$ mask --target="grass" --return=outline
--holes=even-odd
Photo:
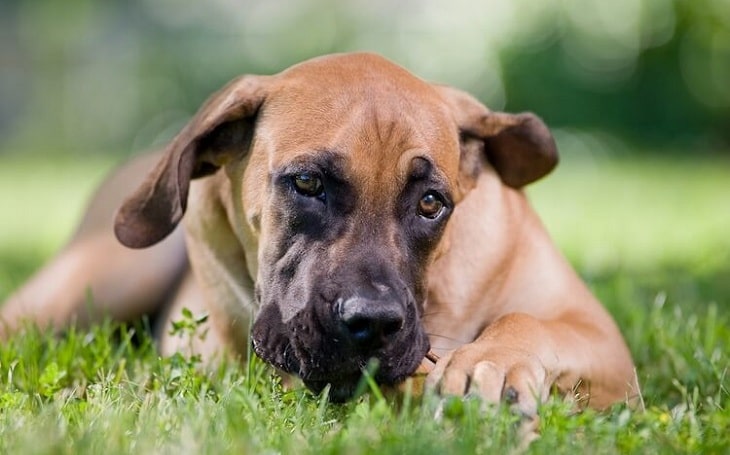
[[[555,175],[530,189],[530,195],[557,242],[622,326],[638,367],[646,411],[631,410],[619,405],[604,414],[591,411],[576,414],[557,398],[541,406],[540,437],[527,450],[540,453],[730,453],[730,394],[728,387],[730,329],[730,162],[719,160],[660,159],[580,161],[569,157]],[[333,405],[300,389],[285,391],[269,368],[256,360],[246,365],[225,365],[213,372],[201,373],[192,357],[159,358],[142,326],[120,327],[107,323],[85,332],[71,330],[63,339],[33,332],[0,345],[0,453],[506,453],[520,444],[518,419],[502,408],[485,407],[475,400],[441,402],[435,397],[387,396],[373,386],[363,398],[344,405]],[[83,197],[111,164],[97,159],[86,165],[3,158],[0,174],[0,213],[12,215],[0,217],[0,300],[68,236],[83,206]],[[442,419],[434,418],[438,406],[443,406]]]

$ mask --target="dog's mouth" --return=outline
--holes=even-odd
[[[379,386],[392,386],[398,384],[413,374],[421,363],[424,357],[420,355],[420,359],[414,356],[415,361],[401,359],[407,366],[403,369],[380,368],[380,363],[377,358],[372,358],[360,368],[348,371],[340,370],[336,374],[320,375],[310,372],[309,377],[302,377],[305,386],[315,394],[319,394],[329,385],[328,397],[330,401],[337,403],[348,401],[368,389],[366,374]]]
[[[428,358],[429,346],[427,342],[425,344],[419,343],[411,349],[399,354],[393,353],[383,353],[378,356],[367,358],[363,355],[343,356],[323,358],[307,356],[305,361],[295,356],[296,349],[289,345],[280,356],[260,349],[260,344],[254,343],[256,354],[264,360],[285,372],[296,375],[302,380],[306,387],[314,393],[319,395],[329,385],[328,397],[330,401],[340,403],[349,400],[369,388],[365,383],[368,374],[377,385],[389,386],[396,385],[412,375],[418,368],[424,358]]]
[[[365,360],[364,356],[356,360],[342,364],[338,368],[322,371],[300,366],[300,376],[307,387],[316,394],[320,393],[329,385],[329,399],[333,402],[344,402],[369,389],[370,385],[366,384],[367,376],[379,386],[392,386],[400,383],[413,374],[422,362],[425,355],[422,349],[428,350],[427,343],[422,348],[411,350],[398,356],[383,355]]]
[[[343,402],[352,398],[359,391],[368,390],[363,381],[366,371],[378,385],[390,386],[400,383],[415,372],[429,351],[428,338],[419,323],[412,324],[388,344],[376,350],[365,350],[343,340],[331,332],[296,320],[286,324],[282,323],[275,306],[270,306],[268,315],[262,311],[254,325],[252,333],[252,344],[254,352],[268,363],[285,372],[298,376],[312,392],[319,395],[329,384],[329,399],[334,402]]]

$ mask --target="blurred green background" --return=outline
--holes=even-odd
[[[124,153],[149,147],[169,138],[209,93],[240,73],[272,73],[310,56],[339,51],[372,50],[391,58],[426,79],[452,84],[472,92],[495,109],[536,111],[561,135],[586,139],[578,132],[591,134],[586,153],[602,152],[593,142],[608,143],[614,153],[639,150],[683,153],[726,153],[730,142],[730,0],[451,0],[447,2],[432,0],[238,0],[185,1],[177,0],[4,0],[0,5],[0,152]],[[630,142],[628,149],[610,137]]]
[[[528,189],[552,234],[583,274],[619,267],[647,269],[662,263],[700,264],[730,264],[730,0],[451,0],[447,2],[432,0],[214,0],[202,2],[175,0],[4,0],[0,5],[0,212],[10,215],[0,217],[0,296],[8,292],[68,237],[92,188],[114,164],[131,154],[158,146],[171,138],[210,93],[240,73],[274,73],[308,57],[339,51],[368,50],[382,53],[425,79],[451,84],[471,92],[495,110],[532,110],[544,118],[554,132],[563,158],[556,174]]]

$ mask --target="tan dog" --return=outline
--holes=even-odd
[[[5,303],[1,315],[11,332],[23,318],[61,328],[73,321],[87,322],[108,315],[125,321],[155,312],[164,314],[157,336],[165,354],[181,347],[166,332],[183,307],[209,314],[209,336],[194,349],[209,356],[225,349],[244,356],[251,341],[257,354],[280,369],[299,375],[306,385],[317,392],[330,383],[333,400],[349,398],[369,358],[380,362],[376,379],[383,384],[397,383],[415,372],[429,348],[441,356],[427,382],[443,394],[477,393],[489,401],[508,400],[530,416],[553,386],[565,394],[578,394],[597,409],[638,394],[630,355],[614,322],[554,247],[520,188],[550,172],[557,162],[556,146],[545,124],[533,114],[492,113],[475,99],[456,89],[426,83],[384,59],[370,54],[331,55],[308,61],[273,76],[244,76],[213,95],[160,156],[137,158],[105,183],[98,193],[71,244]],[[120,242],[141,251],[121,247],[112,236],[112,210],[138,185],[117,214],[114,229]],[[175,229],[188,208],[183,230]]]

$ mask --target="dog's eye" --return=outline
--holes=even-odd
[[[444,208],[444,203],[437,193],[430,191],[423,195],[419,201],[417,211],[420,216],[430,219],[435,219],[441,214]]]
[[[315,197],[319,197],[323,195],[324,189],[322,182],[320,178],[308,173],[302,173],[293,176],[292,178],[296,191],[304,196]]]

